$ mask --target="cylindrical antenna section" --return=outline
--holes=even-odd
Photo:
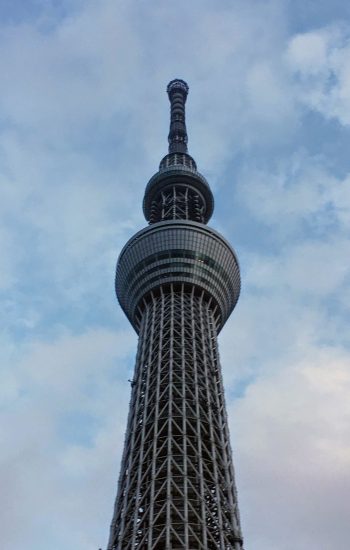
[[[169,147],[169,153],[187,153],[187,143],[188,139],[187,134],[185,118],[185,104],[188,94],[189,88],[186,82],[180,79],[175,79],[170,82],[167,87],[167,91],[171,105],[171,112],[170,129],[168,137]]]

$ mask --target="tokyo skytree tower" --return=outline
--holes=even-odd
[[[240,290],[240,278],[238,262],[234,250],[220,234],[206,225],[212,214],[214,206],[213,195],[206,180],[198,171],[194,159],[188,154],[185,109],[188,87],[183,80],[175,79],[167,87],[171,108],[169,152],[162,160],[158,171],[147,184],[143,204],[143,212],[149,225],[130,239],[119,256],[116,275],[116,292],[120,304],[139,337],[129,414],[117,496],[107,550],[242,550],[243,546],[218,349],[217,336],[237,303]]]

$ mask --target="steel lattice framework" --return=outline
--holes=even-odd
[[[234,251],[221,235],[205,226],[213,210],[213,198],[206,180],[199,174],[194,160],[188,154],[184,107],[188,91],[187,84],[180,79],[170,83],[167,89],[171,104],[171,120],[169,136],[169,153],[161,162],[159,171],[147,184],[143,212],[151,225],[135,235],[123,249],[118,261],[116,279],[116,292],[121,305],[139,335],[139,341],[119,487],[107,550],[242,550],[242,540],[217,340],[217,335],[238,301],[240,286],[239,267]]]

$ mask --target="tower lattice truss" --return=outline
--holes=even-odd
[[[187,83],[176,79],[167,86],[171,106],[171,119],[169,137],[169,153],[161,162],[159,171],[147,184],[143,207],[149,226],[135,235],[122,250],[117,266],[116,291],[120,304],[139,335],[139,340],[128,422],[117,497],[111,528],[108,550],[242,550],[242,540],[217,340],[217,335],[235,306],[240,290],[239,268],[235,253],[220,234],[206,226],[213,210],[213,197],[208,184],[187,152],[187,135],[185,123],[185,103],[188,91]]]

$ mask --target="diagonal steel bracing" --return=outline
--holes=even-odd
[[[179,290],[171,287],[151,299],[145,307],[142,320],[132,396],[132,404],[125,446],[127,450],[122,463],[118,496],[109,545],[109,550],[125,550],[130,547],[151,550],[170,548],[213,549],[241,549],[241,538],[227,423],[217,346],[215,317],[204,295],[197,296],[183,287]]]

